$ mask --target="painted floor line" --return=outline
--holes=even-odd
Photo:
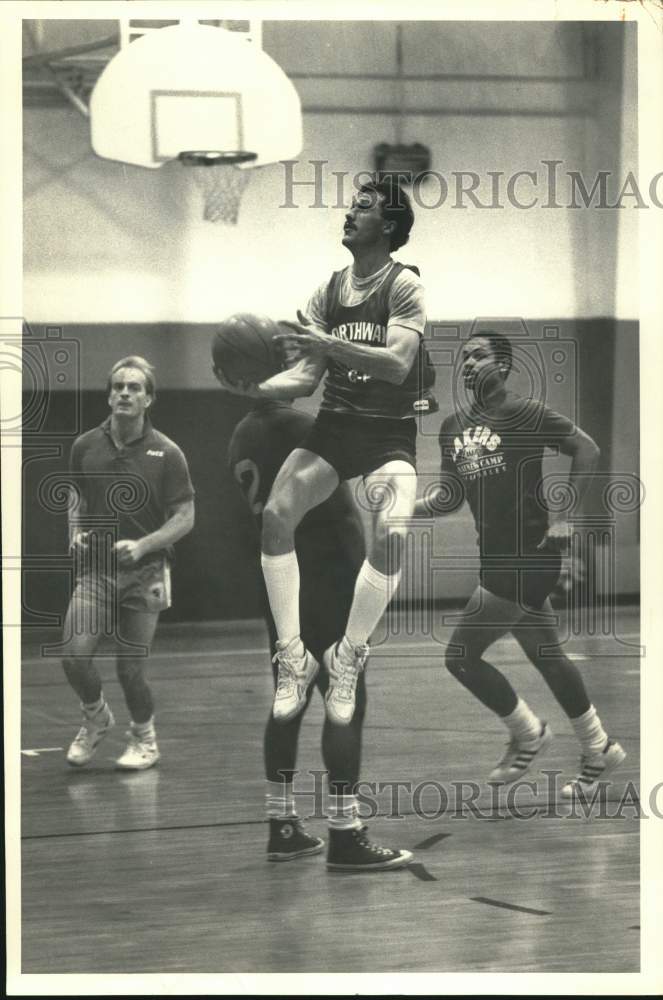
[[[244,655],[269,655],[269,649],[262,647],[236,650],[200,651],[152,651],[151,662],[162,659],[169,660],[209,659],[213,660],[222,657]],[[49,662],[59,663],[61,656],[32,657],[23,659],[21,664],[25,667],[33,667],[42,665]],[[110,660],[114,658],[112,653],[102,654],[97,658]]]
[[[413,850],[422,850],[430,848],[439,842],[451,836],[451,833],[438,833],[414,845]]]
[[[419,862],[414,862],[407,865],[407,870],[419,880],[425,882],[438,882],[437,878],[431,874],[423,864]]]
[[[536,915],[550,915],[551,911],[547,911],[526,907],[484,897],[469,897],[474,901],[488,905],[494,906],[500,908]]]
[[[192,651],[184,649],[180,651],[166,651],[154,650],[151,657],[151,661],[166,660],[217,659],[221,657],[256,655],[268,655],[270,650],[266,647],[252,647],[239,649],[224,649],[205,651]],[[439,643],[431,640],[417,642],[403,643],[392,643],[373,647],[373,655],[382,655],[395,656],[405,651],[425,649],[431,652],[438,651],[443,652],[446,647],[446,643]],[[47,656],[45,657],[29,657],[22,660],[23,667],[34,667],[42,665],[48,662],[59,662],[60,656]],[[598,636],[587,636],[573,641],[586,643],[606,640],[610,637]],[[566,655],[571,659],[589,659],[584,653],[571,653]],[[638,634],[625,634],[619,638],[639,638]],[[113,655],[109,653],[101,657],[111,659]]]

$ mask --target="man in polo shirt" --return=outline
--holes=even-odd
[[[75,439],[70,457],[73,491],[69,522],[70,546],[76,559],[77,577],[64,626],[66,654],[62,662],[68,681],[82,702],[83,724],[68,750],[67,761],[74,766],[86,765],[115,721],[102,692],[102,681],[92,659],[103,635],[113,634],[117,648],[117,673],[131,718],[128,746],[116,763],[120,769],[143,770],[156,764],[160,756],[156,741],[153,698],[145,676],[146,662],[160,612],[170,606],[170,567],[174,543],[191,531],[194,521],[194,493],[185,457],[177,445],[153,427],[147,414],[155,398],[154,370],[147,360],[132,355],[119,361],[112,367],[108,381],[110,416],[99,426]]]

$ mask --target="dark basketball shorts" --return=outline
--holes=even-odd
[[[314,425],[299,447],[306,449],[320,456],[334,468],[342,481],[362,475],[367,475],[390,461],[402,460],[416,468],[416,444],[417,424],[414,418],[395,419],[353,415],[323,410],[318,415]]]
[[[109,611],[114,607],[146,613],[158,613],[170,607],[171,598],[170,566],[166,556],[159,555],[142,561],[137,566],[128,568],[118,568],[115,576],[87,570],[77,580],[71,600],[87,606],[92,606]]]
[[[562,557],[560,553],[552,550],[542,550],[517,559],[505,557],[481,558],[480,584],[492,594],[515,603],[524,609],[540,610],[546,600],[557,584],[561,571]]]

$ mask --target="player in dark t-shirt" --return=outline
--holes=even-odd
[[[310,512],[297,527],[295,543],[301,578],[300,609],[304,642],[318,659],[343,628],[353,597],[356,577],[364,559],[364,537],[361,521],[347,484],[342,484],[324,503]],[[236,427],[228,449],[228,462],[257,522],[254,543],[248,553],[263,588],[263,606],[270,639],[275,687],[299,683],[297,676],[275,666],[277,634],[260,570],[260,529],[263,510],[280,466],[310,431],[314,418],[282,402],[259,403]],[[370,842],[359,818],[355,788],[359,779],[362,730],[366,706],[365,676],[362,672],[357,684],[357,708],[348,726],[337,726],[325,716],[322,735],[322,757],[328,772],[330,833],[327,867],[348,870],[389,869],[405,866],[411,858],[411,852],[380,847]],[[285,861],[322,851],[325,842],[308,834],[296,814],[293,788],[299,732],[305,709],[284,722],[276,720],[270,711],[264,734],[264,761],[267,784],[267,812],[270,823],[268,861]],[[314,682],[324,699],[328,686],[327,673],[319,671]],[[306,708],[314,686],[306,692]]]
[[[101,679],[92,659],[103,635],[112,635],[116,643],[117,674],[132,719],[129,744],[115,764],[123,770],[145,770],[160,760],[155,731],[152,694],[145,675],[148,654],[161,611],[170,606],[170,567],[173,557],[173,544],[192,529],[194,520],[194,492],[185,457],[177,445],[153,427],[147,414],[156,396],[153,367],[143,358],[132,356],[115,363],[108,380],[110,418],[75,440],[70,457],[72,501],[70,508],[70,546],[75,559],[76,583],[65,619],[62,663],[68,680],[80,698],[84,723],[67,751],[68,764],[85,766],[115,721],[103,695]]]
[[[505,384],[512,364],[512,346],[504,335],[487,330],[472,336],[463,347],[461,377],[471,401],[442,422],[439,438],[441,454],[441,483],[415,506],[415,516],[451,513],[466,499],[475,519],[480,553],[480,581],[450,639],[446,654],[446,668],[476,697],[502,719],[511,734],[506,753],[490,775],[490,781],[508,784],[523,776],[553,737],[550,730],[517,695],[503,674],[482,657],[489,646],[509,631],[541,674],[569,719],[582,745],[580,774],[561,789],[564,797],[572,797],[579,787],[588,792],[626,758],[622,747],[606,733],[588,696],[578,668],[562,653],[549,597],[560,575],[561,550],[568,540],[568,522],[551,518],[542,495],[542,461],[546,448],[572,457],[569,487],[579,504],[600,453],[592,439],[568,419],[539,402],[508,391]]]
[[[545,447],[564,452],[567,443],[574,440],[575,429],[572,421],[537,401],[528,400],[507,390],[483,406],[475,400],[467,412],[453,415],[443,421],[439,435],[442,473],[456,477],[473,514],[476,526],[481,560],[480,580],[487,590],[512,601],[519,601],[518,584],[525,606],[539,608],[557,582],[561,566],[560,550],[552,545],[539,548],[549,526],[548,512],[538,492],[542,481],[542,462]],[[536,565],[530,573],[521,571],[530,559]],[[511,565],[514,559],[523,561],[516,567]]]

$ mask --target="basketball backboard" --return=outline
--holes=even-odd
[[[302,146],[301,103],[293,85],[275,61],[243,33],[193,21],[146,31],[121,49],[100,75],[90,99],[91,138],[93,150],[101,157],[155,169],[187,150],[245,151],[255,153],[257,157],[239,166],[254,167],[297,156]]]

